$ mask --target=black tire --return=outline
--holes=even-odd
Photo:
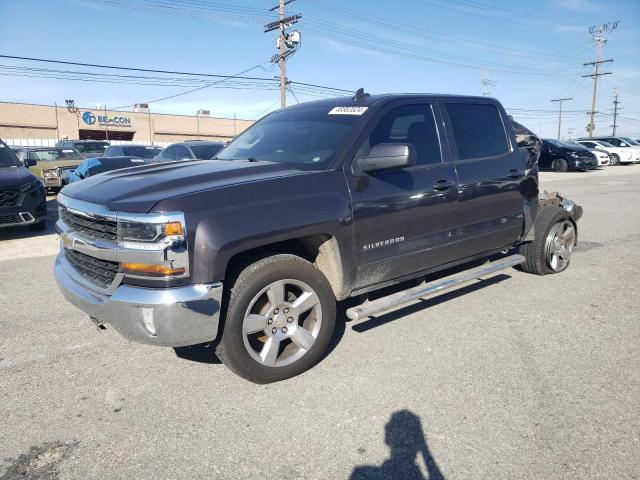
[[[228,296],[225,320],[222,329],[221,339],[217,346],[216,353],[226,366],[238,375],[252,382],[262,384],[288,379],[304,372],[318,363],[331,339],[335,323],[336,313],[336,302],[332,289],[324,275],[312,264],[297,256],[285,254],[267,257],[259,260],[243,269],[237,277]],[[313,344],[299,359],[288,365],[274,367],[263,365],[251,356],[244,343],[243,324],[245,315],[251,304],[264,288],[277,281],[284,279],[291,279],[306,283],[317,294],[322,312],[319,330]]]
[[[533,241],[520,245],[520,254],[525,257],[525,262],[517,267],[521,271],[538,275],[543,275],[557,273],[561,273],[551,268],[548,262],[546,249],[547,245],[547,240],[552,230],[556,225],[570,220],[570,216],[564,209],[554,206],[545,206],[538,210],[535,222],[535,236]],[[577,239],[577,230],[575,238]],[[567,268],[569,263],[563,269]]]
[[[613,153],[612,155],[611,153],[611,159],[610,164],[613,165],[619,165],[619,157],[617,154]]]
[[[559,158],[560,159],[555,159],[553,162],[553,170],[556,172],[566,172],[568,169],[568,165],[565,159]]]
[[[38,222],[30,225],[29,228],[32,231],[42,231],[44,230],[46,226],[46,221],[44,220],[42,220]]]

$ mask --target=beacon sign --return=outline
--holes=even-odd
[[[96,125],[103,127],[131,127],[131,121],[130,117],[118,116],[100,115],[96,115],[89,111],[85,111],[81,116],[83,122],[87,125]]]

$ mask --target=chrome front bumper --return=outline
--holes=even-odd
[[[222,296],[222,283],[206,284],[172,288],[143,288],[120,284],[111,295],[97,290],[91,284],[77,273],[61,253],[56,259],[54,273],[59,289],[68,301],[91,317],[98,323],[105,323],[110,325],[124,337],[132,341],[154,345],[176,347],[192,345],[213,340],[217,336]]]

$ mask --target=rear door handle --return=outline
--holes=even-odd
[[[523,172],[516,169],[512,169],[507,173],[507,177],[509,178],[516,179],[520,178],[523,176]]]
[[[435,190],[439,191],[443,191],[455,186],[456,186],[456,182],[450,180],[442,179],[440,180],[439,180],[434,184],[432,188]]]

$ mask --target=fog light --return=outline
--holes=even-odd
[[[153,265],[124,262],[120,264],[122,269],[126,273],[159,277],[181,275],[185,273],[185,268],[173,268],[162,265]]]

